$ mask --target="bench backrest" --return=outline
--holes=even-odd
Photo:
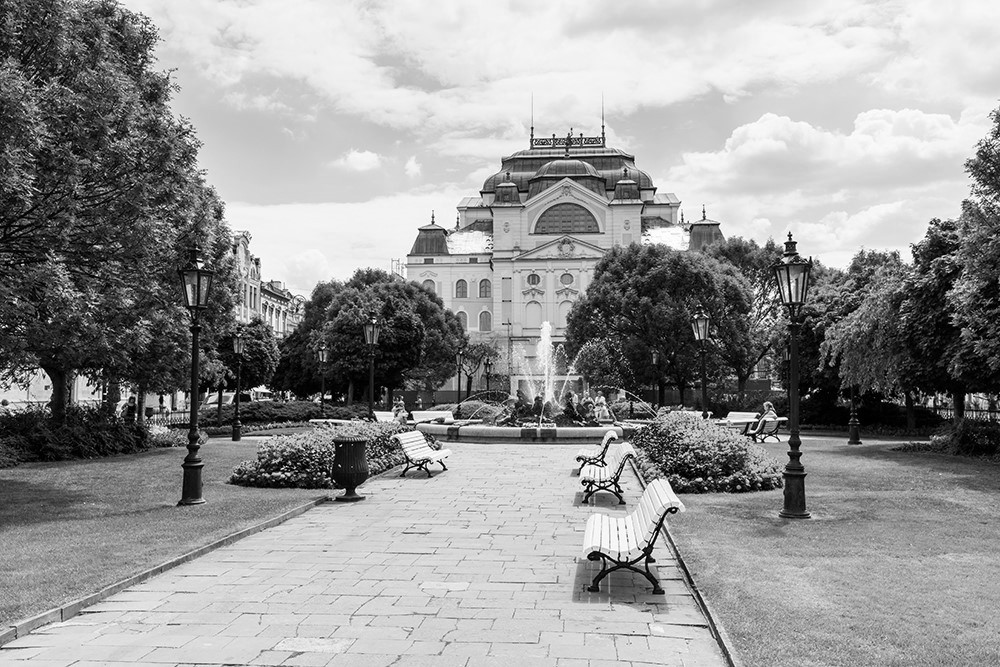
[[[629,459],[636,456],[636,452],[633,446],[628,442],[623,442],[615,446],[611,453],[612,460],[617,462],[617,466],[615,470],[613,479],[618,480],[620,478],[625,466]]]
[[[436,419],[443,418],[446,425],[454,422],[454,414],[450,411],[412,411],[413,420],[416,422],[423,422],[432,421]]]
[[[736,420],[747,421],[754,420],[758,417],[758,413],[754,412],[731,412],[724,418],[727,420]]]
[[[423,434],[418,431],[408,431],[401,433],[395,434],[391,437],[398,442],[407,456],[413,459],[414,455],[425,454],[430,448]]]
[[[672,490],[668,481],[663,478],[659,478],[649,483],[643,493],[637,509],[628,516],[629,520],[633,523],[634,533],[638,539],[643,539],[646,544],[650,543],[655,537],[667,514],[685,510],[683,503],[679,500]]]
[[[773,434],[778,431],[782,423],[787,421],[787,418],[783,417],[776,418],[761,419],[752,432],[756,434],[764,433]]]
[[[393,413],[390,411],[373,411],[377,422],[393,422]]]

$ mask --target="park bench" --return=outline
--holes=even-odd
[[[374,411],[374,415],[377,422],[393,422],[393,411]]]
[[[758,422],[758,413],[754,412],[735,412],[731,412],[723,419],[715,421],[718,425],[728,427],[733,429],[744,435],[747,435],[750,427]]]
[[[443,461],[451,454],[450,449],[435,450],[429,447],[423,434],[418,431],[409,431],[393,435],[392,439],[396,440],[402,448],[407,464],[399,477],[403,477],[410,468],[414,467],[425,470],[430,478],[432,473],[427,466],[432,463],[439,463],[443,470],[448,470]]]
[[[615,517],[605,514],[594,514],[588,519],[584,534],[583,555],[590,561],[602,560],[601,570],[587,589],[591,592],[599,592],[599,582],[610,573],[620,569],[628,569],[642,575],[653,585],[653,594],[664,594],[657,578],[650,572],[649,563],[655,562],[652,555],[656,540],[668,514],[685,511],[685,507],[672,490],[667,480],[661,478],[650,482],[643,493],[638,506],[633,512],[623,517]],[[643,570],[635,566],[643,561]]]
[[[575,459],[583,465],[592,464],[599,466],[606,466],[605,458],[607,454],[611,441],[617,439],[616,431],[608,430],[606,433],[600,446],[580,449]]]
[[[413,423],[427,423],[436,422],[444,424],[453,424],[455,420],[452,411],[411,411]]]
[[[598,491],[608,491],[614,494],[618,499],[620,504],[626,504],[622,496],[623,491],[620,485],[620,479],[626,464],[629,459],[636,456],[635,448],[629,443],[625,442],[614,446],[609,452],[606,466],[599,466],[593,463],[582,466],[580,473],[580,480],[585,489],[584,504]]]
[[[763,442],[768,438],[772,437],[777,441],[781,442],[778,433],[779,429],[783,423],[787,422],[787,418],[782,417],[767,419],[761,419],[755,427],[747,432],[747,435],[756,442]]]

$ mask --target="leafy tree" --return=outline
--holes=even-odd
[[[232,339],[238,331],[242,336],[244,347],[241,366],[241,388],[248,389],[271,383],[279,357],[277,342],[272,328],[259,316],[254,318],[247,324],[237,324],[231,334],[220,343],[220,357],[227,370],[227,389],[235,390],[236,370],[238,361],[237,356],[232,350]]]
[[[343,283],[336,281],[318,283],[305,303],[302,320],[294,331],[281,341],[279,348],[279,359],[273,377],[268,385],[273,391],[289,391],[299,398],[304,398],[320,391],[321,386],[320,375],[321,371],[317,351],[327,310],[339,292],[344,289]],[[326,380],[326,389],[338,393],[346,391],[347,385],[332,377],[328,370]]]
[[[466,383],[464,397],[472,396],[473,390],[473,380],[487,358],[494,362],[500,355],[493,342],[479,341],[467,345],[462,351],[462,358],[461,371]]]
[[[700,253],[678,252],[664,246],[634,244],[623,248],[613,248],[596,265],[593,278],[585,296],[575,303],[569,314],[567,334],[567,352],[573,357],[589,339],[603,338],[617,339],[633,365],[633,376],[648,382],[648,370],[651,351],[657,350],[665,374],[671,378],[682,394],[699,372],[698,353],[691,329],[691,317],[700,305],[712,316],[715,340],[721,349],[731,344],[745,345],[751,300],[749,287],[734,267]]]
[[[750,307],[746,320],[747,328],[745,336],[737,336],[719,349],[719,354],[736,378],[740,403],[744,399],[749,379],[760,362],[768,356],[782,337],[780,303],[777,287],[772,268],[781,259],[782,249],[770,238],[762,247],[752,240],[734,237],[725,241],[713,244],[706,249],[707,254],[735,266],[746,281],[750,291]]]
[[[53,381],[53,419],[62,421],[73,376],[81,372],[117,383],[120,378],[140,384],[168,384],[183,357],[176,347],[182,328],[175,269],[187,260],[183,248],[192,240],[208,241],[209,256],[220,270],[216,298],[224,314],[206,316],[205,344],[211,345],[217,319],[228,317],[225,266],[221,261],[229,244],[219,202],[196,168],[198,142],[189,123],[174,118],[168,106],[172,89],[168,74],[152,71],[156,31],[146,18],[128,11],[111,0],[68,2],[64,0],[30,0],[0,6],[0,134],[0,263],[5,279],[0,301],[0,348],[7,360],[6,379],[21,380],[31,368],[41,366]]]

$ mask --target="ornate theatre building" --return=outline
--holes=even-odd
[[[436,223],[432,214],[431,223],[420,228],[407,258],[407,277],[436,292],[461,321],[473,341],[484,340],[509,353],[518,349],[531,358],[545,321],[551,324],[554,343],[564,339],[567,315],[573,303],[586,290],[596,263],[611,247],[633,243],[664,243],[678,249],[698,248],[722,237],[719,223],[706,218],[685,224],[678,199],[673,193],[659,193],[648,174],[636,167],[634,156],[606,145],[603,126],[601,136],[587,137],[570,133],[564,137],[530,138],[530,148],[502,158],[500,170],[485,181],[479,194],[460,200],[456,223],[450,230]]]

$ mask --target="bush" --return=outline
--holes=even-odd
[[[108,415],[98,407],[88,406],[70,406],[67,410],[65,423],[60,426],[53,425],[49,414],[45,410],[26,411],[0,417],[0,432],[4,433],[2,458],[6,461],[50,461],[85,458],[94,458],[132,453],[150,448],[148,432],[144,426],[125,423],[116,417]]]
[[[654,422],[638,430],[631,441],[640,451],[640,468],[647,479],[665,476],[677,493],[742,492],[773,489],[782,487],[782,478],[777,461],[769,458],[764,450],[741,435],[702,419],[698,413],[677,411],[662,415]]]
[[[369,465],[369,474],[373,476],[402,463],[404,459],[401,449],[391,439],[392,435],[413,429],[396,423],[359,422],[346,425],[323,426],[306,432],[283,436],[274,436],[259,447],[256,459],[245,461],[235,468],[229,482],[237,485],[261,487],[334,488],[335,484],[331,476],[335,459],[334,439],[340,437],[367,437],[366,457]],[[427,436],[432,447],[439,448],[431,437]]]
[[[987,421],[982,421],[965,418],[941,427],[931,438],[931,446],[952,454],[966,456],[994,456],[1000,453],[1000,424]]]
[[[638,401],[619,400],[608,404],[616,422],[632,418],[639,419],[653,419],[655,415],[650,406],[643,402]]]
[[[160,425],[152,425],[148,427],[149,435],[149,443],[151,447],[186,447],[188,444],[188,430],[173,429]],[[208,441],[208,433],[203,430],[199,430],[199,443],[203,445]]]
[[[451,411],[456,419],[481,419],[485,421],[495,420],[496,417],[503,412],[503,407],[477,400],[470,400],[464,401],[459,405],[453,404],[443,404],[434,406],[431,410]]]
[[[256,402],[240,403],[240,421],[244,424],[258,423],[303,422],[320,417],[320,404],[307,401],[260,401]],[[218,407],[202,407],[199,411],[199,424],[205,426],[226,426],[232,423],[235,410],[235,405],[224,405],[222,409],[222,422],[218,417]],[[327,418],[350,419],[367,414],[367,406],[352,406],[350,407],[327,407],[324,414]]]

